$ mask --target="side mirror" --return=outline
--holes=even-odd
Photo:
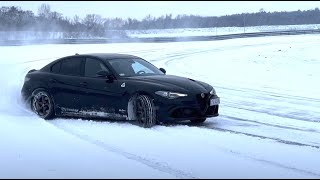
[[[163,72],[165,74],[166,74],[166,70],[163,68],[159,68],[159,70]]]
[[[100,71],[96,73],[97,77],[107,78],[105,79],[107,79],[106,82],[111,83],[113,82],[115,78],[114,77],[114,76],[107,71],[101,70],[103,71]]]
[[[106,76],[111,75],[106,71],[103,70],[96,73],[97,78],[98,77],[108,77]]]
[[[96,73],[97,77],[105,78],[107,83],[111,83],[114,82],[115,77],[107,71],[101,70],[103,71],[100,71]]]
[[[112,74],[111,74],[107,75],[106,79],[107,78],[106,82],[109,83],[113,83],[115,78],[114,77]]]

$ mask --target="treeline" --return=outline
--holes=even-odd
[[[266,12],[262,9],[256,13],[246,13],[229,15],[217,17],[216,16],[206,17],[190,15],[179,15],[173,18],[171,14],[159,17],[146,16],[143,20],[138,20],[130,18],[126,19],[118,18],[103,18],[102,16],[95,14],[88,14],[82,19],[76,15],[72,18],[65,17],[60,13],[52,10],[48,4],[42,4],[38,9],[37,16],[34,12],[27,10],[23,10],[19,7],[14,6],[8,7],[4,6],[0,8],[0,31],[5,32],[16,32],[20,31],[41,32],[60,32],[64,38],[95,37],[113,37],[117,36],[121,37],[126,36],[124,32],[118,30],[135,30],[181,28],[199,28],[222,27],[238,27],[251,26],[274,25],[288,25],[311,24],[320,24],[320,12],[318,8],[312,10],[285,12]]]
[[[275,25],[289,25],[312,24],[320,24],[320,13],[319,8],[316,8],[312,10],[285,12],[267,12],[263,9],[261,9],[256,13],[246,13],[229,15],[217,17],[216,16],[206,17],[190,15],[179,15],[174,18],[170,15],[162,16],[158,18],[148,16],[141,21],[130,19],[126,20],[122,27],[124,29],[136,30],[137,29],[158,29],[181,28],[199,28],[222,27],[241,27],[252,26]]]

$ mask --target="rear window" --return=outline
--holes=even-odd
[[[81,70],[82,58],[75,57],[73,58],[64,59],[61,64],[60,70],[60,74],[76,76],[80,76],[81,74]]]
[[[51,70],[51,72],[55,73],[59,73],[60,72],[61,62],[57,62],[59,63],[54,63],[56,64],[52,65]]]

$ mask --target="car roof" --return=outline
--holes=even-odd
[[[135,58],[139,58],[139,57],[132,55],[127,54],[111,53],[91,53],[87,54],[78,54],[74,56],[80,55],[78,56],[91,56],[96,57],[102,59],[122,59]]]
[[[69,56],[66,56],[58,59],[48,64],[39,70],[44,71],[45,71],[49,72],[52,65],[53,65],[57,62],[62,60],[63,59],[67,58],[80,56],[87,57],[94,57],[105,60],[116,59],[122,59],[139,58],[140,60],[140,57],[132,55],[127,54],[113,53],[90,53],[86,54],[77,54]]]

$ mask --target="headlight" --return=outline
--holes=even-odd
[[[156,91],[155,94],[156,94],[169,99],[174,99],[180,97],[184,97],[188,95],[186,94],[173,92],[163,91]]]
[[[216,95],[216,92],[214,88],[210,91],[211,96],[212,95]]]

